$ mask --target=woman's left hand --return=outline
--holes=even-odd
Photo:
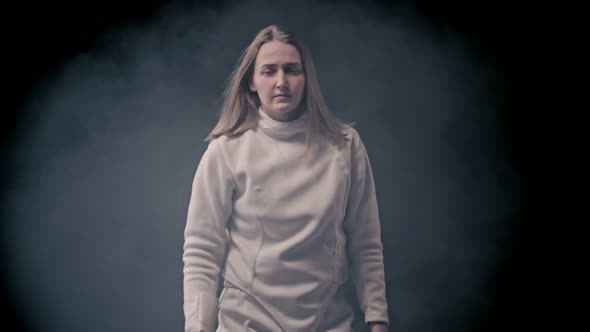
[[[371,324],[370,325],[370,331],[373,332],[387,332],[387,325],[383,323],[373,323]]]

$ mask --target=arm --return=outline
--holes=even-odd
[[[216,293],[218,288],[219,276],[225,255],[226,247],[226,223],[232,212],[232,197],[234,185],[233,177],[225,161],[217,140],[212,140],[199,163],[193,182],[184,235],[183,259],[185,332],[212,332],[217,322],[217,315],[218,301]]]
[[[351,264],[351,271],[360,307],[365,317],[365,322],[383,322],[389,325],[383,258],[383,248],[380,236],[380,225],[376,193],[369,158],[364,145],[355,129],[353,132],[351,158],[351,184],[344,223],[344,229],[347,235],[348,254]]]

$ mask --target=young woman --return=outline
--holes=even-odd
[[[371,326],[371,331],[387,331],[388,318],[380,226],[374,182],[367,152],[357,131],[334,117],[322,97],[310,53],[295,35],[276,25],[271,25],[260,31],[241,57],[228,85],[219,121],[208,137],[209,144],[199,164],[193,181],[185,232],[184,255],[184,310],[186,331],[254,331],[258,332],[297,331],[352,331],[353,309],[343,296],[342,285],[351,273],[365,322]],[[224,287],[218,299],[216,293],[221,274]]]

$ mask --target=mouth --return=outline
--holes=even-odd
[[[286,98],[290,98],[290,95],[284,94],[278,94],[280,95],[276,95],[272,98],[282,98],[280,97]]]

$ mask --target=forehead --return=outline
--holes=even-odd
[[[258,52],[256,59],[256,65],[257,67],[270,64],[281,65],[289,63],[301,63],[300,56],[298,50],[292,45],[277,41],[273,41],[265,43],[261,46]]]

